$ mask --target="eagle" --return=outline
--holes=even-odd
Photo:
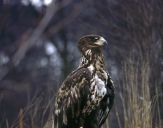
[[[82,56],[80,62],[79,67],[68,75],[66,79],[64,80],[57,93],[55,101],[55,109],[54,113],[55,123],[55,128],[100,128],[105,121],[113,105],[114,101],[114,85],[109,74],[106,70],[104,60],[104,56],[102,51],[103,47],[107,42],[104,38],[98,35],[87,35],[80,38],[78,45],[80,51]]]

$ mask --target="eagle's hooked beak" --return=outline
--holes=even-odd
[[[96,45],[103,46],[105,44],[109,45],[108,44],[107,41],[102,37],[101,36],[97,42],[95,42]]]

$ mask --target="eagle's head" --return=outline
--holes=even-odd
[[[101,63],[103,63],[99,65],[103,65],[104,62],[103,59],[102,46],[106,43],[107,43],[105,39],[102,37],[98,35],[88,35],[86,36],[82,36],[84,37],[80,38],[79,43],[79,48],[82,54],[81,62],[80,63],[80,67],[83,66],[87,66],[93,63],[97,63],[98,66],[100,62]]]
[[[85,35],[87,36],[82,36],[84,37],[80,38],[79,43],[79,48],[82,53],[85,53],[87,50],[96,51],[96,52],[101,49],[104,44],[108,42],[102,37],[98,35]]]

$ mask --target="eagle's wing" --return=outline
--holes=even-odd
[[[70,120],[74,120],[76,118],[80,116],[82,108],[83,108],[86,103],[88,94],[89,92],[89,88],[91,77],[92,79],[91,72],[86,68],[80,68],[70,74],[65,80],[61,86],[56,97],[55,106],[55,117],[56,115],[58,125],[64,125],[66,126],[69,121],[70,123]]]
[[[101,103],[101,107],[99,113],[99,118],[98,116],[99,120],[99,126],[101,126],[105,121],[113,105],[114,101],[114,85],[112,80],[111,79],[110,75],[108,73],[108,78],[106,88],[107,86],[107,94],[104,98]]]

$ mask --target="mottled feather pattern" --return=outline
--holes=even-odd
[[[58,92],[58,95],[56,99],[56,110],[59,110],[63,105],[64,107],[63,101],[67,106],[65,107],[69,107],[69,106],[73,101],[78,99],[80,96],[80,91],[83,87],[83,86],[91,84],[89,83],[92,76],[91,75],[91,74],[88,69],[84,68],[81,68],[71,73],[66,79],[63,83],[61,87]],[[69,99],[66,98],[69,97]]]
[[[92,77],[90,71],[86,68],[80,68],[78,69],[69,75],[63,83],[61,87],[58,92],[58,94],[56,100],[55,108],[55,113],[62,122],[63,120],[63,123],[61,127],[58,128],[62,128],[65,125],[67,125],[67,118],[69,118],[69,122],[75,118],[79,118],[79,117],[81,113],[80,109],[81,110],[86,100],[88,94],[88,90],[90,82],[90,80]],[[75,127],[70,125],[69,127]],[[84,99],[84,100],[81,99],[85,98]],[[77,120],[76,122],[78,122]],[[67,114],[68,113],[70,114]],[[69,116],[71,117],[68,117]]]

